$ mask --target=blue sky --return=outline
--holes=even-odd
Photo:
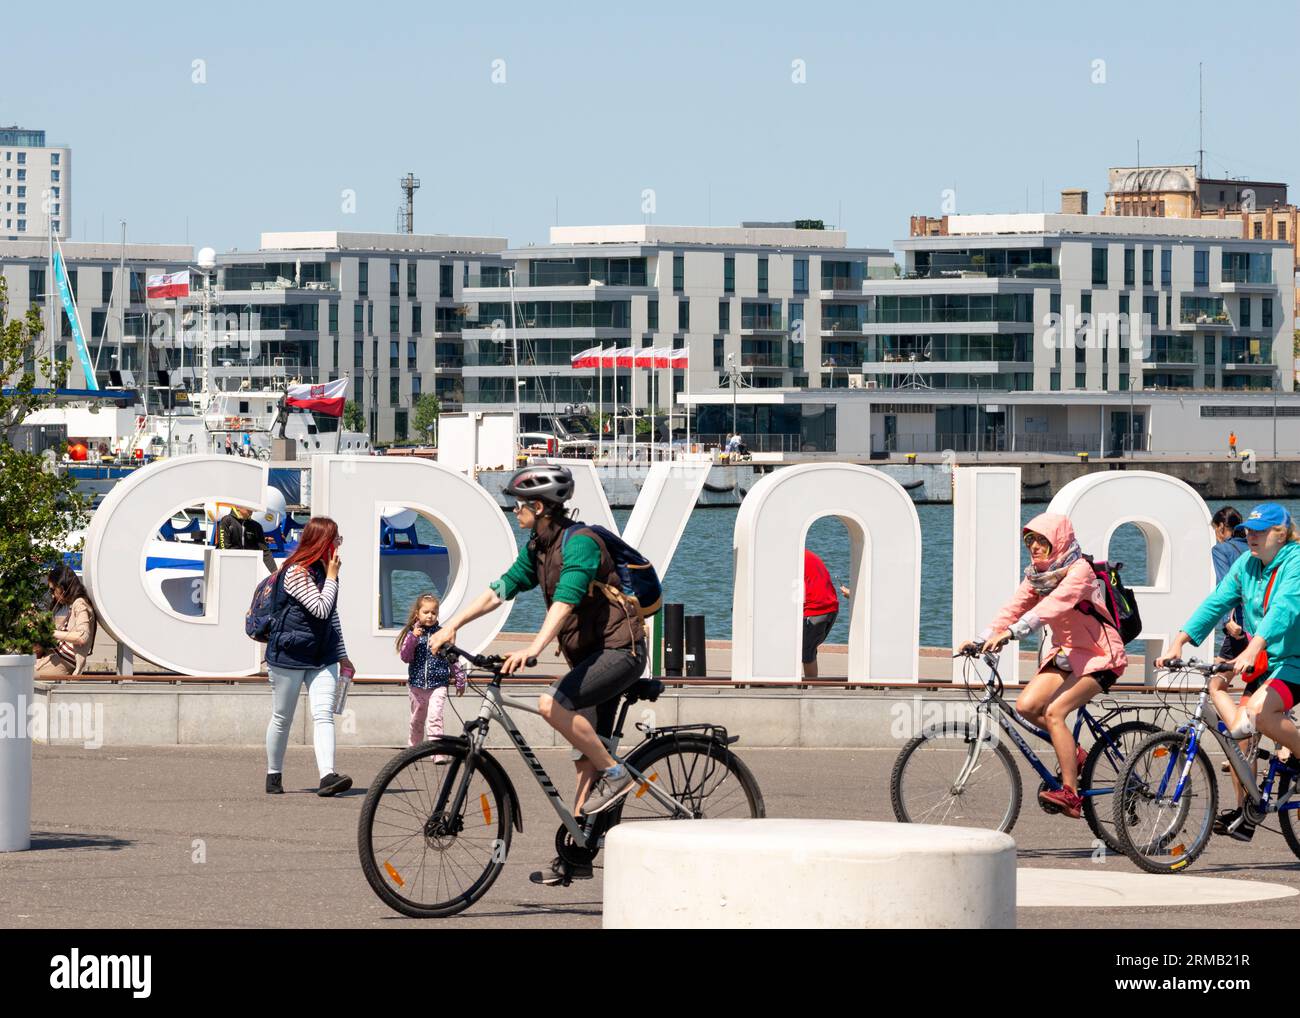
[[[504,235],[514,244],[546,241],[549,225],[564,224],[643,222],[643,190],[653,188],[656,223],[726,225],[749,219],[819,218],[844,226],[856,246],[886,246],[906,233],[910,213],[939,214],[944,188],[954,188],[957,212],[1010,212],[1056,208],[1061,187],[1087,186],[1093,210],[1102,204],[1108,165],[1133,165],[1140,139],[1143,164],[1196,162],[1198,61],[1204,61],[1206,170],[1300,185],[1300,142],[1294,129],[1300,92],[1300,4],[1121,3],[655,3],[631,13],[611,4],[241,4],[233,0],[210,9],[179,5],[124,16],[120,5],[66,4],[58,43],[44,44],[49,17],[32,4],[5,13],[6,58],[0,65],[0,123],[47,129],[49,141],[73,146],[73,239],[117,238],[122,217],[133,240],[254,249],[262,229],[393,230],[402,175],[417,173],[416,231]],[[343,213],[344,189],[355,192],[356,212]],[[504,83],[493,82],[494,61],[504,61]],[[197,60],[207,80],[195,84]]]

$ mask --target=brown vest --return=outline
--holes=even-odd
[[[584,527],[570,533],[570,540],[579,534],[590,537],[600,549],[600,562],[596,579],[560,628],[556,639],[570,667],[604,649],[629,649],[646,639],[643,623],[635,604],[622,596],[620,577],[606,546],[597,534]],[[530,543],[535,561],[538,580],[549,609],[561,575],[563,560],[561,544],[562,528],[548,520],[541,524]]]

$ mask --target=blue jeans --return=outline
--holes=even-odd
[[[280,774],[301,687],[306,684],[314,725],[313,742],[320,778],[334,772],[335,740],[333,706],[340,665],[336,663],[318,668],[290,669],[267,666],[273,693],[273,709],[266,736],[268,772]]]

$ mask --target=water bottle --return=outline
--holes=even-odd
[[[342,714],[345,709],[346,700],[352,679],[355,674],[354,669],[346,665],[340,665],[339,674],[334,697],[333,708],[333,714]]]

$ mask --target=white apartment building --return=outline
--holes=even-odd
[[[861,333],[846,346],[840,336],[842,322],[861,324],[867,278],[895,275],[893,256],[886,250],[849,248],[845,232],[777,223],[736,227],[623,226],[553,227],[549,244],[502,251],[501,263],[472,278],[464,299],[478,310],[465,332],[465,409],[491,409],[514,404],[516,374],[519,380],[519,407],[526,429],[542,414],[564,410],[567,405],[628,404],[633,401],[632,374],[637,405],[645,408],[652,392],[661,411],[687,386],[684,371],[604,372],[598,395],[596,371],[570,367],[571,356],[592,346],[689,348],[691,390],[714,389],[734,364],[749,388],[848,385],[847,371],[835,367],[864,361]]]
[[[60,244],[67,264],[70,285],[100,387],[108,386],[114,370],[131,372],[137,385],[143,385],[145,343],[156,323],[150,316],[161,309],[161,301],[151,310],[145,299],[146,276],[185,267],[192,261],[193,249],[187,245],[126,244],[67,242]],[[86,388],[86,375],[75,352],[70,323],[54,290],[47,240],[42,237],[29,240],[0,240],[0,272],[6,280],[11,318],[23,314],[34,305],[41,309],[44,329],[38,348],[25,368],[39,374],[39,360],[52,352],[56,361],[71,361],[67,384],[68,388]],[[151,353],[151,366],[158,363],[158,355]]]
[[[426,440],[410,432],[410,407],[423,392],[436,392],[445,409],[459,409],[463,399],[461,329],[474,315],[465,295],[470,280],[498,265],[507,242],[504,238],[315,231],[263,233],[257,252],[232,251],[218,256],[213,307],[221,327],[213,357],[214,377],[233,376],[267,384],[288,378],[321,381],[350,377],[349,398],[360,403],[373,442]],[[191,358],[184,371],[188,379],[197,370]]]
[[[71,218],[71,150],[65,146],[47,146],[44,131],[12,127],[0,127],[0,239],[46,238],[48,231],[61,240],[69,237]]]

